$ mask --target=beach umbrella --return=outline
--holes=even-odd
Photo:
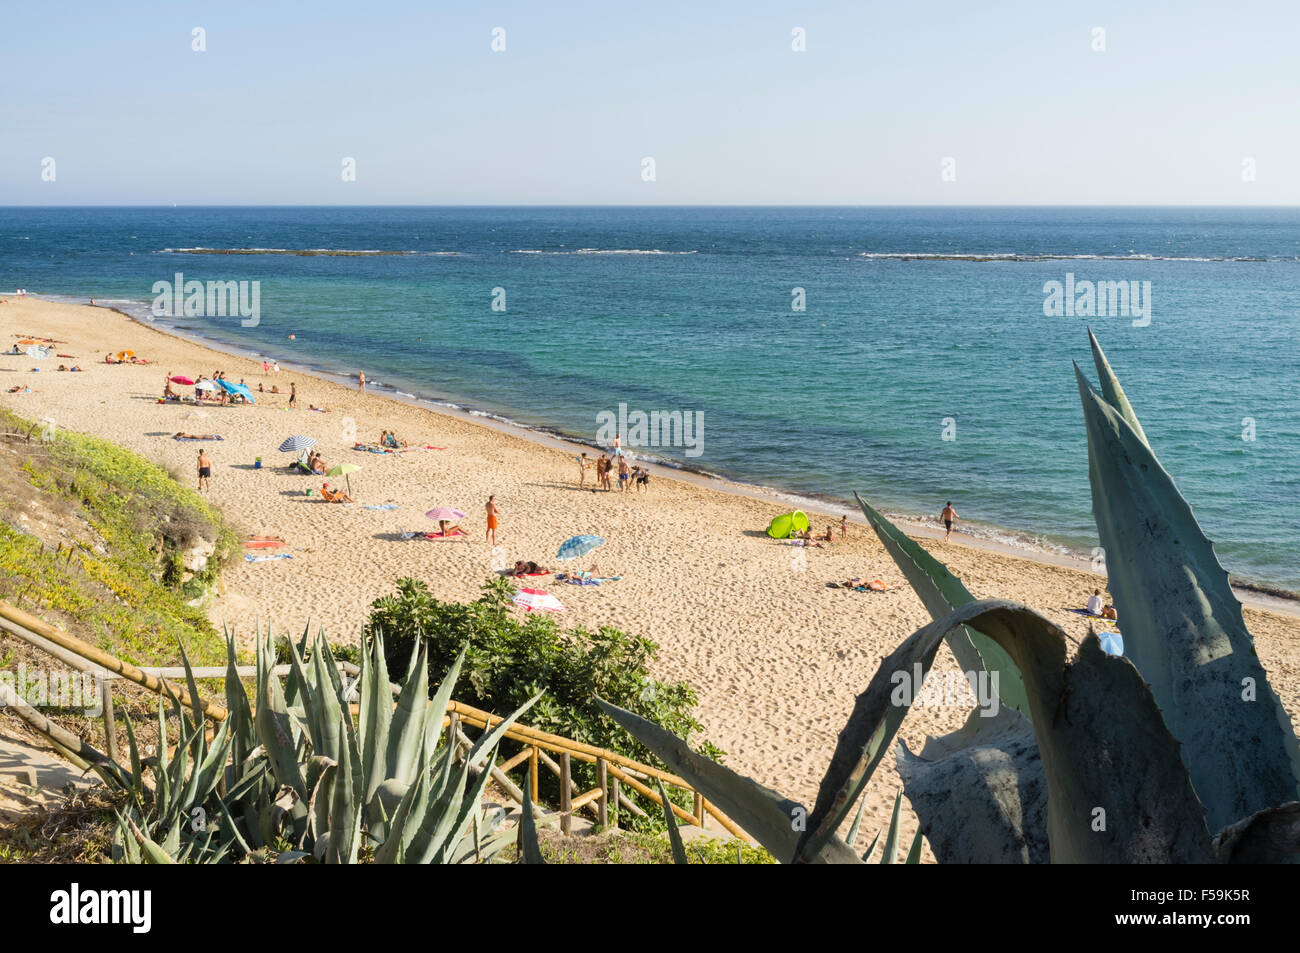
[[[464,519],[466,514],[452,507],[437,507],[426,512],[426,517],[432,520],[439,521],[450,521]]]
[[[245,384],[231,382],[222,378],[215,382],[225,391],[229,394],[240,396],[244,398],[251,403],[255,402],[251,392]]]
[[[130,350],[124,350],[117,353],[116,358],[120,361],[126,360],[135,356],[134,352]]]
[[[45,343],[41,339],[27,338],[22,338],[17,342],[19,346],[36,345],[42,345]]]
[[[197,390],[210,391],[217,390],[219,385],[209,380],[201,380],[194,385]]]
[[[292,452],[299,453],[309,449],[317,443],[316,438],[304,435],[295,435],[287,438],[278,448],[280,452]]]
[[[348,476],[351,472],[357,472],[363,468],[355,464],[340,464],[333,467],[325,473],[329,476],[336,476],[343,475],[347,484],[347,490],[350,496],[350,480]]]
[[[169,378],[170,381],[184,386],[193,386],[196,382],[192,379],[181,375],[177,375]]]
[[[558,549],[556,558],[563,561],[581,557],[587,554],[602,545],[605,541],[602,537],[591,535],[578,535],[566,540]]]
[[[25,353],[29,356],[38,360],[48,358],[50,353],[49,349],[43,346],[37,345],[32,345],[25,348]]]
[[[565,608],[555,596],[544,590],[521,588],[515,594],[512,599],[513,603],[528,612],[541,611],[564,612]]]

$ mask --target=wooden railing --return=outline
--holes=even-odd
[[[558,776],[560,786],[559,823],[565,834],[571,830],[573,813],[586,810],[601,827],[617,828],[619,808],[644,817],[644,812],[621,790],[625,786],[658,806],[663,804],[655,785],[687,791],[694,797],[691,812],[668,800],[669,807],[681,821],[705,828],[711,819],[731,835],[750,841],[745,832],[677,775],[606,750],[515,722],[503,736],[521,746],[520,752],[491,766],[492,777],[507,796],[522,805],[523,791],[508,775],[527,765],[531,802],[538,805],[538,781],[543,768]],[[49,739],[60,752],[84,769],[98,760],[117,761],[115,720],[111,682],[124,679],[157,694],[168,694],[215,724],[227,718],[224,707],[204,700],[196,709],[185,690],[168,680],[183,677],[184,669],[135,667],[0,600],[0,628],[75,669],[99,678],[107,753],[101,753],[34,710],[21,699],[2,699],[26,722]],[[486,731],[502,722],[502,717],[452,700],[442,722],[450,744],[466,749],[474,743],[464,732],[465,726]],[[572,777],[572,760],[594,764],[597,781],[595,788],[580,792]],[[193,668],[196,679],[226,679],[226,667]],[[236,668],[239,677],[252,677],[256,671],[251,665]],[[349,663],[338,663],[341,671],[358,676],[359,669]],[[273,669],[281,677],[291,669],[286,665]]]

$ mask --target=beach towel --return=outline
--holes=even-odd
[[[220,441],[224,439],[221,435],[194,435],[192,436],[176,436],[172,439],[184,442],[205,441]]]
[[[365,508],[371,510],[395,510],[401,507],[396,504],[381,504],[379,505],[366,505]]]
[[[254,538],[244,542],[244,548],[251,549],[277,548],[286,545],[285,541],[281,539],[263,538]]]
[[[1103,651],[1112,656],[1122,656],[1124,650],[1122,636],[1119,631],[1111,630],[1105,630],[1097,633]]]
[[[1117,625],[1117,621],[1101,615],[1094,615],[1085,609],[1067,608],[1067,611],[1084,616],[1089,619],[1098,622],[1109,625]]]
[[[595,579],[585,579],[574,577],[570,577],[564,580],[568,584],[584,586],[596,586],[600,585],[600,581]]]
[[[293,558],[291,554],[279,554],[255,556],[251,554],[245,555],[245,561],[250,562],[262,562],[285,559],[289,559]]]
[[[467,533],[461,530],[457,530],[444,536],[442,533],[425,533],[423,538],[431,540],[441,540],[467,536]]]

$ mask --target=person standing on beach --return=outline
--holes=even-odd
[[[359,385],[359,393],[366,393],[366,379],[364,371],[359,371],[358,375]]]
[[[205,450],[201,449],[198,452],[198,459],[197,463],[198,471],[198,488],[201,493],[206,488],[210,490],[211,461]]]
[[[630,471],[625,455],[619,454],[618,461],[619,473],[618,473],[620,492],[626,492],[630,477]]]
[[[845,538],[847,530],[847,516],[842,516],[840,524],[840,538],[843,539]]]
[[[499,511],[494,501],[495,497],[491,494],[486,504],[487,523],[486,538],[486,542],[492,545],[496,545],[496,530],[498,526],[498,519]]]
[[[296,409],[296,382],[291,382],[291,390],[288,405],[290,409]]]
[[[576,458],[579,468],[580,481],[579,485],[580,489],[585,488],[585,480],[586,472],[590,465],[588,461],[586,452],[582,452],[580,456]]]
[[[946,540],[950,537],[953,530],[954,522],[959,518],[952,506],[952,502],[948,500],[940,515],[946,527],[946,533],[944,539]]]

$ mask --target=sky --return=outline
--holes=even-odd
[[[11,3],[6,4],[0,60],[0,205],[567,205],[981,205],[1300,205],[1300,4],[1293,2],[888,2],[577,2],[457,4],[407,0],[268,2]]]

